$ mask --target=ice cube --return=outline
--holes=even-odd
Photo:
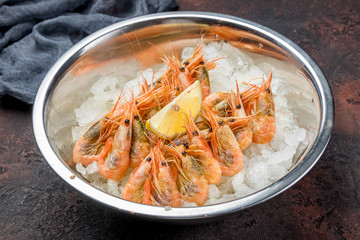
[[[293,157],[296,152],[296,150],[294,147],[290,146],[286,146],[285,148],[279,151],[275,152],[270,156],[272,159],[272,164],[279,164],[289,160],[290,159],[291,161]]]
[[[244,171],[242,171],[240,172],[233,177],[232,181],[232,185],[234,189],[235,193],[237,191],[237,187],[242,185],[244,181]]]
[[[288,91],[288,87],[285,80],[282,78],[277,77],[273,77],[271,84],[273,94],[277,96],[281,96],[285,95]]]
[[[235,191],[235,195],[239,198],[252,194],[252,193],[256,191],[255,190],[249,187],[245,184],[240,184],[242,185],[239,185]]]
[[[120,196],[119,190],[118,181],[113,181],[115,180],[108,179],[107,182],[107,191],[111,194],[116,196]]]
[[[85,168],[81,163],[77,163],[75,167],[76,169],[81,175],[85,176],[87,172]]]
[[[184,60],[189,58],[193,53],[194,49],[193,47],[185,47],[182,52],[181,58]]]
[[[93,162],[86,167],[87,172],[89,173],[87,174],[92,174],[97,173],[99,172],[98,165],[99,164],[95,161]]]
[[[301,142],[305,142],[306,140],[306,130],[303,128],[298,128],[297,131],[298,141]]]
[[[219,198],[220,196],[220,192],[217,186],[212,184],[210,186],[209,184],[208,198]]]
[[[295,130],[293,130],[286,135],[285,140],[288,145],[293,146],[297,146],[298,144],[298,136],[296,128]]]
[[[270,172],[269,176],[269,180],[271,181],[275,181],[279,179],[284,176],[287,172],[287,169],[284,167],[280,165],[270,165],[269,168],[269,172]]]
[[[188,202],[184,201],[182,206],[185,207],[197,207],[197,204],[193,202]]]
[[[260,189],[270,184],[270,183],[268,179],[269,177],[269,173],[268,169],[269,165],[263,162],[258,162],[260,163],[255,163],[253,166],[248,169],[247,173],[245,173],[245,177],[244,182],[250,187],[256,190]]]

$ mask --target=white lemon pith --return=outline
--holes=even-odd
[[[159,137],[164,138],[168,138],[173,139],[177,137],[182,134],[185,130],[185,124],[187,120],[191,115],[195,121],[199,115],[201,110],[202,95],[199,81],[197,81],[186,89],[178,96],[152,117],[146,122],[146,128],[152,132]]]

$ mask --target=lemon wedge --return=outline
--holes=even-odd
[[[190,116],[191,115],[195,121],[199,115],[201,110],[202,96],[201,88],[199,81],[196,81],[162,109],[152,117],[146,122],[146,128],[152,132],[159,137],[164,139],[168,138],[173,139],[177,137],[182,134],[185,130],[185,123]]]

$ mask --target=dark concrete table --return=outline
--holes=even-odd
[[[33,136],[31,122],[31,108],[8,98],[1,100],[0,116],[0,239],[130,239],[139,238],[154,239],[327,239],[360,239],[360,77],[360,5],[358,1],[315,1],[311,0],[297,1],[276,1],[256,0],[252,1],[186,0],[178,0],[180,10],[210,11],[229,14],[257,22],[273,29],[286,36],[302,47],[320,66],[328,78],[335,98],[336,118],[333,134],[329,145],[318,163],[302,180],[282,194],[264,203],[208,224],[189,226],[175,226],[146,222],[129,218],[92,200],[77,192],[61,180],[50,168],[40,154]]]

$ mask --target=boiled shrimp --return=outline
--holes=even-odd
[[[151,153],[146,157],[144,158],[140,164],[135,170],[132,174],[130,178],[124,188],[122,192],[122,198],[131,201],[139,203],[143,203],[144,201],[144,196],[148,196],[149,189],[149,177],[151,169],[151,161],[154,157]]]
[[[145,192],[148,194],[144,196],[144,203],[150,205],[160,206],[164,206],[181,207],[181,201],[180,194],[177,188],[176,183],[174,179],[172,171],[165,158],[162,151],[163,144],[160,140],[157,145],[152,149],[154,157],[151,162],[152,163],[151,176],[149,186],[149,190]]]
[[[188,87],[193,83],[195,82],[194,75],[193,77],[194,70],[198,67],[200,63],[203,63],[203,45],[201,42],[194,50],[192,55],[186,60],[183,62],[179,68],[178,75],[179,80],[183,90],[184,90]]]
[[[121,98],[121,94],[116,103],[112,109],[99,120],[94,123],[76,143],[73,152],[73,161],[76,163],[80,163],[85,166],[90,164],[95,161],[98,161],[99,155],[103,148],[108,137],[113,136],[118,126],[118,125],[113,123],[122,113],[123,108],[117,106]]]
[[[228,101],[227,102],[228,93],[219,92],[215,92],[206,97],[203,101],[202,104],[212,109],[215,113],[217,115],[221,117],[226,117],[230,108]]]
[[[80,163],[85,166],[90,164],[93,162],[98,160],[99,156],[99,154],[103,146],[103,144],[99,144],[98,140],[100,136],[100,121],[98,121],[92,125],[86,132],[77,142],[74,148],[73,153],[73,161],[76,163]]]
[[[136,168],[147,155],[149,154],[150,150],[150,145],[149,140],[146,134],[146,130],[145,125],[135,105],[134,110],[134,117],[132,125],[132,134],[131,143],[130,158],[130,162],[129,166],[132,168]]]
[[[270,142],[274,136],[276,131],[275,114],[275,106],[273,96],[271,89],[272,71],[266,81],[263,79],[261,87],[254,86],[243,94],[246,102],[246,109],[249,114],[257,114],[257,117],[250,123],[253,133],[253,143],[265,144]]]
[[[209,184],[216,184],[220,182],[222,173],[221,168],[219,162],[215,159],[211,150],[205,138],[201,133],[201,132],[196,125],[191,116],[185,126],[189,140],[189,145],[193,147],[190,148],[193,155],[200,159],[200,162],[204,170],[204,174],[206,179],[208,180]]]
[[[134,101],[126,103],[126,107],[127,109],[123,117],[119,123],[119,126],[116,132],[114,137],[108,138],[105,145],[106,153],[103,157],[98,160],[98,164],[99,172],[105,177],[112,180],[119,181],[125,174],[128,168],[129,164],[129,155],[131,146],[132,130],[133,115]]]
[[[211,139],[211,143],[213,154],[216,160],[220,163],[221,169],[223,174],[229,176],[233,176],[242,170],[243,164],[243,155],[238,143],[232,131],[228,125],[224,124],[224,121],[219,119],[211,109],[205,107],[203,110],[203,115],[210,123],[212,127]]]
[[[253,132],[249,123],[247,123],[242,125],[239,129],[232,129],[239,145],[242,151],[248,147],[252,142],[253,136]],[[230,92],[229,97],[229,104],[232,111],[232,116],[235,117],[245,118],[247,116],[245,112],[244,106],[241,100],[241,97],[239,89],[238,83],[236,80],[236,84],[237,90],[236,94],[232,91]]]
[[[165,146],[166,151],[171,154],[174,159],[174,166],[176,166],[177,172],[177,185],[182,199],[188,202],[193,202],[200,206],[204,205],[208,195],[208,182],[203,175],[200,164],[195,158],[188,154],[187,155],[184,147]]]

